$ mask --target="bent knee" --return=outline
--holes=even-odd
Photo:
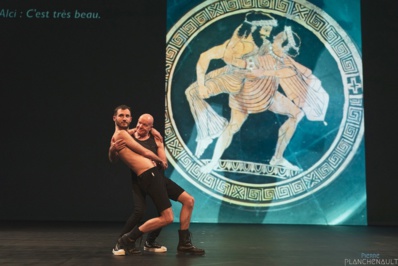
[[[167,215],[163,217],[163,222],[164,226],[165,226],[172,223],[174,221],[174,217],[171,213],[171,215]]]
[[[190,196],[186,199],[185,204],[186,206],[190,208],[193,208],[194,206],[195,200],[193,196]]]
[[[173,212],[172,211],[170,207],[169,209],[167,209],[161,213],[162,224],[167,225],[173,222],[174,218]]]
[[[185,191],[176,199],[184,206],[191,208],[193,208],[195,200],[194,200],[193,196],[192,196]]]
[[[171,224],[173,222],[174,218],[172,215],[171,217],[167,217],[167,219],[165,221],[166,225]]]

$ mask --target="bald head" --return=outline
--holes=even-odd
[[[152,116],[149,114],[142,114],[139,118],[138,122],[139,120],[140,122],[140,120],[151,126],[153,126],[154,120],[153,116]]]
[[[144,114],[139,117],[136,128],[137,130],[136,132],[141,138],[149,136],[149,132],[150,132],[153,126],[154,121],[153,116],[152,116],[149,114]]]

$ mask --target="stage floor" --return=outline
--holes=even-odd
[[[398,265],[398,227],[346,226],[273,225],[231,224],[192,224],[191,228],[193,244],[206,250],[206,254],[202,256],[178,256],[176,250],[178,239],[178,223],[174,223],[164,228],[158,240],[169,249],[166,253],[150,253],[144,252],[140,255],[134,256],[114,256],[111,252],[123,223],[107,223],[45,222],[0,222],[0,265],[137,265],[144,266],[149,265],[186,266],[207,265],[235,266],[248,265],[296,265],[300,266],[357,265]]]

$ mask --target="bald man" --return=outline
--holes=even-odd
[[[167,163],[167,161],[162,141],[162,137],[159,132],[153,129],[153,117],[149,114],[144,114],[139,117],[136,127],[128,130],[129,134],[142,146],[159,156],[163,161]],[[132,187],[133,195],[134,209],[124,226],[119,236],[120,237],[129,232],[137,225],[143,223],[143,219],[147,206],[147,194],[139,187],[137,175],[131,170]],[[167,252],[167,248],[156,241],[160,233],[162,228],[160,228],[149,233],[144,244],[144,250],[151,252],[162,253]],[[125,141],[121,139],[111,144],[109,151],[109,160],[113,163],[118,162],[118,151],[126,147]],[[123,256],[127,254],[124,249],[119,249],[117,243],[112,252],[113,254],[119,256]],[[152,201],[148,202],[153,206],[150,209],[155,209]],[[157,212],[157,216],[161,215]]]
[[[149,145],[156,150],[160,160],[156,162],[161,169],[165,169],[167,165],[163,142],[153,138],[149,133],[152,129],[153,125],[153,118],[150,114],[145,114],[140,117],[137,124],[136,130],[133,134],[134,138],[128,135],[128,127],[131,121],[131,112],[129,106],[120,106],[115,109],[114,115],[115,127],[115,133],[112,139],[112,143],[120,143],[125,142],[125,146],[117,151],[117,155],[137,176],[137,184],[143,196],[149,195],[152,199],[160,215],[147,221],[141,225],[135,225],[134,229],[119,238],[115,248],[116,251],[123,249],[126,254],[139,254],[140,250],[135,245],[136,240],[146,233],[156,230],[173,222],[173,214],[170,199],[180,202],[182,206],[180,214],[180,219],[179,242],[177,248],[178,253],[185,253],[199,255],[203,255],[205,251],[194,246],[191,242],[191,234],[189,230],[190,222],[194,204],[194,198],[190,195],[174,182],[168,178],[164,177],[163,173],[156,167],[149,167],[144,159],[140,158],[145,167],[140,167],[137,159],[139,155],[131,150],[131,139],[136,143],[148,141]],[[124,130],[123,134],[118,134]],[[112,155],[110,151],[110,159]]]

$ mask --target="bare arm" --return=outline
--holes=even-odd
[[[131,137],[127,131],[123,130],[118,132],[115,137],[115,142],[119,139],[123,139],[125,142],[127,147],[132,150],[132,151],[145,157],[157,163],[162,165],[164,167],[167,163],[164,161],[151,151],[145,148],[138,143]]]
[[[161,134],[154,128],[152,128],[150,132],[150,133],[154,136],[155,140],[159,140],[162,144],[163,142],[163,138]]]
[[[236,32],[227,44],[226,42],[226,46],[225,51],[223,57],[224,62],[231,65],[235,66],[239,68],[245,69],[247,65],[247,63],[245,59],[243,59],[243,56],[248,53],[253,51],[254,47],[253,43],[247,42],[246,41],[246,45],[243,43],[241,38],[237,37],[237,36]]]
[[[108,155],[109,160],[111,163],[115,163],[119,161],[119,159],[118,152],[127,146],[124,140],[122,139],[120,139],[114,142],[112,140],[109,148]]]
[[[205,85],[205,76],[211,60],[216,59],[222,59],[226,48],[226,43],[223,44],[218,46],[213,47],[206,51],[201,54],[197,63],[196,68],[196,72],[198,87],[199,95],[203,98],[207,98],[209,97],[209,93],[207,88]]]
[[[157,153],[160,158],[161,159],[165,162],[165,166],[164,169],[167,169],[168,166],[167,159],[164,146],[163,141],[162,143],[159,139],[155,138],[155,141],[157,145],[158,149],[157,148]]]
[[[225,43],[221,45],[213,47],[206,51],[201,54],[197,63],[196,67],[196,71],[198,83],[200,85],[204,85],[204,77],[206,73],[211,60],[216,59],[220,59],[223,57],[226,47]]]
[[[119,158],[118,159],[118,154],[115,148],[114,147],[114,143],[111,142],[108,153],[108,158],[111,163],[114,163],[118,162]]]

